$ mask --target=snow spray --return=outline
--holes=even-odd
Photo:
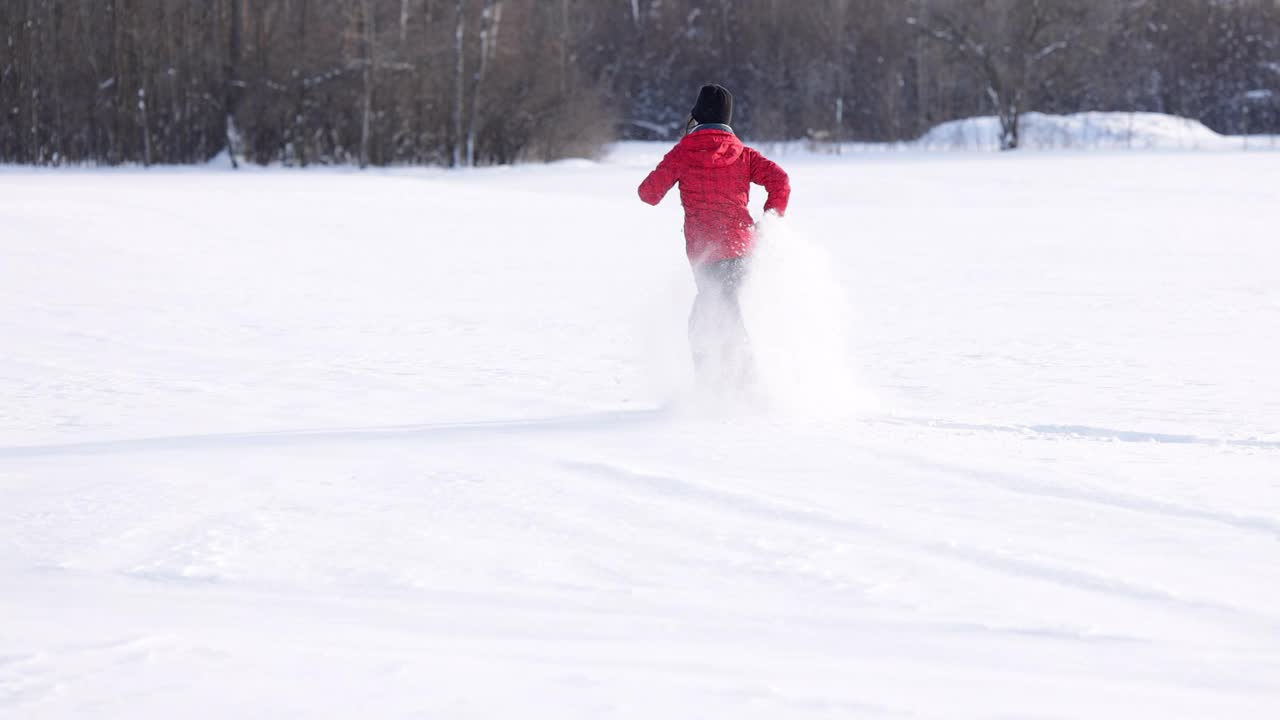
[[[636,325],[646,357],[643,363],[652,390],[672,408],[697,414],[732,415],[754,411],[826,417],[859,414],[874,410],[874,398],[859,385],[853,373],[851,343],[852,311],[824,251],[783,219],[767,215],[756,225],[756,247],[737,295],[741,318],[712,302],[710,318],[699,318],[697,306],[692,314],[693,289],[687,267],[672,275],[667,290],[649,297]],[[739,321],[746,327],[746,357],[706,352],[699,343],[723,344]],[[699,372],[695,355],[710,365]],[[745,376],[745,387],[736,384]]]
[[[768,214],[756,225],[756,248],[739,298],[749,337],[755,372],[755,391],[770,409],[808,414],[853,414],[868,411],[873,402],[871,396],[859,387],[853,372],[851,332],[852,314],[846,295],[831,271],[831,263],[825,252],[782,219]]]

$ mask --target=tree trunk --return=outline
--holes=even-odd
[[[399,20],[399,41],[402,52],[407,40],[407,31],[410,14],[410,4],[411,0],[401,0],[401,4]]]
[[[153,164],[151,135],[151,131],[149,119],[145,86],[139,88],[137,98],[137,106],[142,138],[143,156],[143,165],[148,167]]]
[[[238,136],[235,119],[239,96],[239,89],[241,82],[239,77],[242,42],[241,36],[242,16],[242,0],[230,0],[230,14],[228,36],[227,61],[225,67],[224,107],[226,140],[226,148],[233,168],[238,168],[237,154]]]
[[[997,101],[997,113],[1001,129],[1000,136],[1000,151],[1010,151],[1018,149],[1020,142],[1020,119],[1021,111],[1020,104],[1016,98],[1012,99],[1002,94]]]
[[[296,104],[294,114],[294,150],[299,164],[303,167],[308,165],[309,153],[308,120],[307,116],[308,86],[306,73],[295,68],[295,72],[298,78]],[[299,56],[295,61],[305,67],[307,56],[307,24],[308,0],[300,0],[298,8],[297,36]]]
[[[1002,114],[1000,118],[1001,129],[1000,142],[1000,150],[1005,151],[1017,150],[1019,146],[1019,131],[1020,117],[1015,113],[1011,114]]]
[[[559,88],[562,100],[567,94],[568,86],[568,71],[569,39],[570,35],[569,28],[569,19],[568,0],[560,0],[560,15],[559,22],[560,26],[559,49]]]
[[[374,28],[371,0],[361,0],[361,23],[362,75],[362,109],[360,151],[359,159],[360,167],[365,169],[370,163],[370,138],[373,95],[373,75],[374,71],[373,40]]]
[[[489,63],[497,47],[497,39],[502,9],[502,0],[485,0],[481,18],[479,59],[470,90],[466,145],[466,166],[475,167],[476,140],[478,132],[478,101]]]
[[[464,51],[465,47],[466,5],[465,0],[457,0],[455,7],[455,54],[453,111],[452,154],[452,167],[462,166],[464,161],[463,148],[464,129],[463,125],[464,113],[465,65]]]

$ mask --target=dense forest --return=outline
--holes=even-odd
[[[680,132],[699,84],[718,81],[735,91],[739,132],[753,139],[819,138],[881,141],[911,139],[939,122],[974,115],[999,115],[1005,148],[1017,147],[1017,119],[1023,111],[1140,110],[1190,116],[1224,133],[1280,132],[1280,0],[3,0],[0,4],[0,161],[24,163],[188,163],[205,161],[225,150],[247,162],[474,165],[590,154],[613,138],[672,138]]]

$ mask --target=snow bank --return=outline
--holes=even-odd
[[[1068,115],[1050,115],[1039,113],[1027,113],[1022,117],[1020,132],[1022,147],[1037,149],[1061,149],[1078,148],[1101,149],[1224,149],[1240,147],[1241,139],[1220,135],[1196,120],[1157,113],[1086,112]],[[964,149],[997,150],[1000,131],[999,119],[991,115],[943,123],[929,131],[914,144],[925,149]]]

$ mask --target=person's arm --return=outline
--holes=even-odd
[[[657,205],[680,178],[680,164],[675,148],[665,156],[656,169],[648,175],[638,188],[639,196],[643,202],[652,205]]]
[[[780,216],[785,215],[789,201],[790,191],[789,177],[785,171],[775,163],[769,160],[755,150],[748,150],[750,154],[751,182],[762,186],[767,190],[768,197],[764,207],[765,212],[772,212]]]

